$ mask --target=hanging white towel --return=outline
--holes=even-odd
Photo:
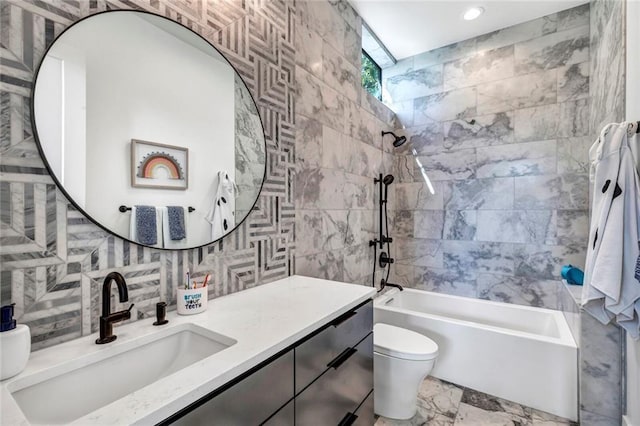
[[[162,224],[164,248],[171,249],[179,249],[188,248],[189,246],[188,239],[189,241],[189,216],[186,210],[184,216],[184,226],[186,231],[186,237],[180,240],[172,240],[170,235],[169,216],[168,212],[168,208],[166,206],[158,208],[162,213]]]
[[[230,179],[227,173],[223,171],[219,171],[214,178],[211,207],[208,212],[205,218],[211,225],[211,236],[212,240],[217,240],[235,227],[235,196],[237,188],[233,180]]]
[[[636,270],[640,254],[640,181],[630,144],[640,143],[636,134],[628,131],[629,123],[614,124],[606,126],[590,151],[590,158],[595,172],[592,211],[582,299],[582,306],[602,323],[607,324],[613,320],[626,329],[630,336],[636,339],[640,339],[640,274]]]
[[[163,246],[163,229],[162,220],[163,216],[162,212],[160,208],[155,208],[156,218],[156,228],[157,242],[151,247],[162,248]],[[136,206],[131,206],[130,225],[130,230],[129,239],[137,242],[137,229],[136,220],[137,210]]]

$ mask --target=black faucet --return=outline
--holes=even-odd
[[[130,312],[134,305],[132,303],[128,310],[111,313],[111,282],[115,280],[118,290],[120,303],[128,301],[128,293],[126,283],[124,278],[120,273],[114,272],[110,272],[106,277],[103,283],[102,292],[102,314],[100,318],[100,337],[96,340],[96,344],[105,344],[113,341],[118,337],[113,334],[113,324],[125,320],[130,319],[131,315]]]
[[[380,291],[381,291],[386,287],[393,287],[397,288],[401,291],[403,291],[404,290],[402,286],[401,285],[388,282],[383,278],[380,283],[381,287]]]

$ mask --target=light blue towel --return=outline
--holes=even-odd
[[[136,206],[136,215],[135,219],[136,223],[136,239],[139,243],[147,245],[156,245],[158,240],[156,216],[156,209],[152,206]]]
[[[185,222],[184,213],[184,208],[180,206],[167,206],[168,216],[169,232],[171,240],[176,241],[186,238]]]

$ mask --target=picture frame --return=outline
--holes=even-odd
[[[165,189],[176,190],[186,190],[188,187],[188,178],[189,174],[188,161],[188,148],[141,140],[135,139],[131,139],[131,186],[138,188]]]

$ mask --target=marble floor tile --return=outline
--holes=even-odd
[[[579,424],[567,419],[563,418],[535,409],[531,409],[531,413],[530,417],[532,426],[554,426],[567,425],[576,426]]]
[[[527,425],[526,419],[516,416],[512,414],[500,411],[487,411],[477,407],[464,403],[462,403],[459,408],[454,424],[456,426],[462,426],[466,425],[473,426],[483,425],[500,426],[523,426]]]
[[[432,426],[454,426],[454,419],[441,414],[428,412],[429,411],[419,406],[417,413],[413,418],[406,420],[397,420],[381,417],[376,421],[375,426],[421,426],[425,425]]]
[[[460,402],[463,396],[464,389],[454,384],[450,383],[431,377],[427,377],[422,383],[419,390],[419,406],[426,408],[429,412],[442,414],[450,418],[455,418]]]
[[[493,396],[474,390],[466,388],[461,401],[462,403],[467,404],[486,411],[509,414],[521,418],[526,418],[528,409],[522,405]]]
[[[483,426],[553,426],[578,425],[575,422],[512,402],[486,394],[432,377],[427,377],[420,386],[418,398],[416,415],[409,420],[396,420],[377,416],[375,426],[456,426],[460,425]]]

